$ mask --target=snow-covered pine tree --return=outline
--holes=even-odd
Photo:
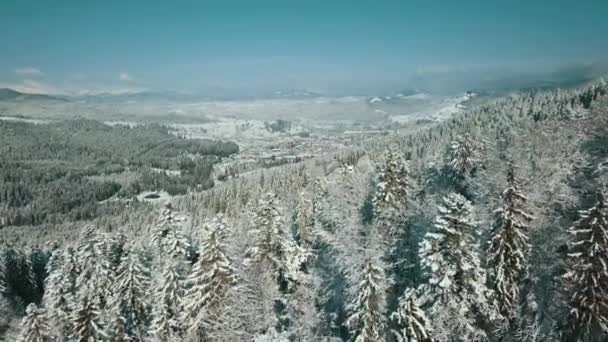
[[[149,335],[152,336],[153,340],[159,342],[171,342],[180,340],[181,328],[181,321],[178,319],[182,303],[183,290],[178,275],[176,271],[177,267],[174,262],[165,262],[163,270],[157,285],[153,307],[153,319],[149,331]]]
[[[296,240],[297,238],[298,245],[306,249],[311,249],[313,246],[316,239],[315,224],[315,206],[313,194],[306,190],[302,190],[299,195],[295,215],[295,222],[297,229]]]
[[[475,142],[471,136],[467,131],[463,136],[459,136],[456,140],[452,142],[450,150],[451,154],[451,159],[449,163],[450,167],[460,176],[464,176],[474,168],[476,161],[476,149]]]
[[[43,304],[46,309],[49,323],[53,328],[57,336],[68,336],[71,329],[71,323],[70,318],[74,303],[74,295],[72,291],[74,275],[70,274],[67,263],[71,262],[71,249],[57,249],[52,253],[47,266],[48,276],[46,280],[44,297],[43,298]]]
[[[118,271],[115,282],[115,291],[112,303],[113,310],[125,320],[126,332],[127,336],[134,338],[142,339],[146,334],[147,330],[146,326],[148,321],[149,311],[148,295],[150,279],[148,271],[142,262],[140,254],[136,251],[132,249],[124,256]]]
[[[127,321],[122,315],[118,306],[116,306],[109,310],[111,314],[108,331],[108,336],[112,342],[125,342],[134,340],[129,334],[127,325]]]
[[[393,331],[393,333],[399,342],[431,342],[431,330],[430,323],[425,314],[418,305],[416,295],[414,290],[408,289],[399,300],[399,305],[396,311],[392,313],[391,318],[395,321],[397,329]]]
[[[394,220],[402,216],[404,211],[407,207],[409,199],[409,192],[410,188],[409,179],[409,168],[407,163],[394,149],[390,149],[385,152],[385,160],[383,164],[378,167],[378,178],[376,188],[376,192],[373,199],[374,214],[377,220],[389,220],[388,224],[386,228],[389,229],[395,224]],[[394,232],[387,231],[388,234],[394,236]]]
[[[181,219],[177,217],[171,205],[167,204],[163,209],[156,225],[153,229],[151,242],[158,248],[161,255],[165,255],[174,256],[181,255],[189,258],[191,246],[189,241],[184,235],[181,227],[183,223]]]
[[[401,239],[410,240],[412,235],[402,230],[409,205],[409,193],[411,186],[409,176],[409,168],[407,163],[394,148],[385,151],[385,160],[382,165],[378,168],[378,177],[376,189],[372,202],[373,209],[376,225],[380,234],[391,253],[398,246]],[[410,264],[413,260],[405,260]],[[401,254],[410,254],[406,252]]]
[[[103,342],[107,336],[104,331],[102,324],[101,326],[100,310],[96,302],[90,299],[86,296],[80,298],[72,315],[72,323],[73,331],[71,341],[80,342]]]
[[[566,333],[570,341],[586,341],[600,337],[606,337],[608,333],[608,215],[604,195],[598,191],[598,202],[589,209],[580,211],[580,218],[568,231],[571,237],[568,254],[568,271],[564,277],[570,293],[569,312],[566,329]]]
[[[20,331],[18,341],[21,342],[54,342],[55,338],[50,327],[47,319],[45,310],[37,307],[34,303],[30,303],[26,309],[26,316],[21,320]]]
[[[308,258],[308,253],[297,245],[288,232],[282,209],[276,204],[277,196],[272,193],[268,193],[259,200],[253,221],[253,233],[256,240],[252,249],[250,263],[260,271],[268,272],[275,281],[279,295],[274,300],[274,306],[279,325],[278,331],[282,334],[293,327],[293,318],[289,314],[288,294],[293,291],[301,272],[302,265]]]
[[[294,256],[297,254],[295,243],[290,238],[288,234],[283,214],[276,202],[276,194],[269,193],[263,196],[259,201],[258,206],[253,219],[254,228],[253,232],[256,237],[255,245],[252,251],[252,262],[262,265],[270,270],[280,287],[284,290],[289,286],[290,279],[290,275],[296,271],[299,265],[293,265]]]
[[[368,258],[365,262],[361,271],[362,279],[356,287],[354,294],[355,298],[348,308],[350,315],[346,322],[351,332],[352,341],[357,342],[374,342],[384,340],[385,320],[384,314],[385,304],[385,291],[386,281],[383,269],[377,263],[374,259]]]
[[[236,273],[226,253],[226,248],[224,244],[224,235],[227,230],[226,224],[221,216],[216,216],[211,223],[207,225],[207,234],[201,254],[186,281],[187,290],[184,296],[183,314],[183,323],[191,338],[199,338],[204,335],[203,329],[205,324],[213,325],[218,324],[216,317],[217,312],[228,289],[236,283]]]
[[[495,211],[496,219],[489,251],[490,278],[497,304],[501,313],[508,322],[508,328],[513,329],[512,325],[517,306],[520,300],[519,295],[521,284],[526,275],[529,247],[528,243],[529,223],[533,218],[530,214],[526,212],[527,198],[521,191],[515,177],[515,165],[509,161],[507,172],[507,187],[501,194],[502,207]]]
[[[104,310],[108,304],[113,292],[114,272],[113,273],[109,252],[112,241],[110,237],[102,234],[95,233],[94,227],[90,226],[85,228],[80,244],[76,252],[76,259],[78,263],[78,274],[75,281],[75,288],[78,291],[77,296],[85,296],[90,300],[96,301],[100,310]]]
[[[457,336],[464,341],[482,340],[486,338],[486,333],[478,324],[481,318],[492,317],[493,313],[488,303],[488,298],[490,293],[485,284],[485,273],[480,264],[478,253],[478,246],[475,235],[476,226],[473,219],[471,203],[459,194],[452,193],[444,197],[443,202],[438,209],[439,213],[436,218],[434,230],[427,233],[421,245],[421,254],[422,264],[429,278],[429,283],[424,289],[430,306],[428,312],[433,328],[433,340],[440,341],[451,341],[453,336]]]
[[[537,299],[533,291],[529,291],[529,292],[522,301],[521,305],[519,305],[515,319],[516,320],[513,335],[517,341],[524,342],[536,342],[541,341],[541,325]]]

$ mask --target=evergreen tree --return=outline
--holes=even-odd
[[[363,279],[359,283],[356,288],[355,299],[349,307],[350,315],[346,323],[350,329],[353,342],[374,342],[384,340],[385,319],[384,321],[385,293],[385,278],[383,270],[371,258],[366,260],[362,270]]]
[[[393,237],[397,234],[393,230],[399,219],[403,216],[403,212],[407,209],[409,198],[409,192],[410,188],[409,179],[409,168],[407,163],[392,148],[385,152],[386,157],[384,163],[378,169],[378,178],[376,192],[373,201],[374,214],[377,220],[385,224],[384,229],[389,236]]]
[[[315,204],[313,195],[309,191],[304,190],[300,192],[296,209],[295,223],[297,228],[297,233],[296,238],[299,246],[305,249],[311,249],[313,246],[316,239],[315,224]]]
[[[67,265],[71,260],[72,255],[70,249],[62,250],[57,248],[52,254],[47,265],[48,278],[46,279],[45,292],[43,299],[43,304],[47,311],[47,315],[49,322],[58,336],[68,336],[71,329],[71,323],[70,318],[74,303],[74,296],[72,292],[73,282],[75,275],[70,274],[69,264]]]
[[[433,323],[433,340],[442,341],[451,341],[455,335],[462,341],[475,340],[482,340],[486,338],[486,332],[477,324],[481,319],[493,314],[487,302],[489,292],[485,285],[485,274],[480,265],[477,243],[475,237],[475,223],[472,216],[472,208],[470,202],[458,194],[449,194],[444,198],[435,221],[434,231],[428,232],[421,246],[421,253],[422,263],[429,277],[429,283],[426,289],[426,294],[430,302],[429,315]]]
[[[517,341],[526,342],[536,342],[541,340],[541,324],[538,307],[538,301],[532,290],[525,297],[517,311],[517,317],[515,317],[516,324],[513,335]]]
[[[115,295],[113,299],[113,304],[116,315],[120,315],[124,319],[124,323],[127,336],[141,340],[147,331],[146,327],[148,320],[148,300],[147,302],[149,287],[149,275],[141,260],[139,253],[131,251],[123,257],[123,260],[118,270],[115,284]],[[123,329],[119,324],[118,329]]]
[[[392,317],[396,322],[397,329],[392,332],[397,338],[399,342],[431,342],[430,329],[431,331],[430,323],[425,314],[418,305],[414,290],[407,290],[399,301],[399,305],[396,312],[393,312]]]
[[[534,218],[525,211],[527,197],[522,194],[515,178],[515,167],[511,162],[508,167],[507,176],[507,188],[501,193],[502,207],[495,211],[496,221],[491,242],[489,254],[489,262],[491,270],[491,280],[494,292],[500,312],[508,322],[509,328],[513,329],[512,323],[516,312],[515,308],[520,301],[519,294],[521,284],[526,275],[527,265],[527,258],[529,249],[528,242],[529,222]]]
[[[289,285],[290,277],[299,267],[299,265],[294,265],[295,257],[297,255],[296,246],[289,236],[286,227],[282,212],[276,203],[276,195],[272,194],[267,194],[260,199],[258,204],[258,208],[254,214],[253,224],[254,224],[254,233],[257,238],[252,253],[252,259],[254,263],[262,265],[269,268],[280,287],[285,291]]]
[[[182,232],[182,220],[176,216],[171,204],[167,204],[162,211],[159,219],[152,233],[152,241],[157,247],[162,255],[176,256],[181,255],[187,258],[190,256],[190,251],[191,247],[190,243]]]
[[[606,338],[608,334],[608,216],[604,196],[599,191],[597,203],[589,209],[580,211],[580,218],[568,231],[571,237],[568,254],[568,264],[569,272],[564,276],[570,293],[569,312],[566,329],[566,334],[571,341],[586,341],[601,337]]]
[[[175,262],[167,262],[163,268],[162,274],[155,293],[155,299],[153,309],[153,320],[149,332],[155,341],[162,342],[170,342],[179,340],[181,329],[180,321],[178,318],[182,304],[183,291],[176,270],[178,267]]]
[[[46,312],[41,308],[39,308],[31,302],[26,309],[26,316],[22,319],[20,328],[19,341],[22,342],[52,342],[56,340],[52,333],[46,316]]]
[[[457,140],[453,141],[451,147],[451,158],[449,164],[452,169],[460,176],[464,176],[473,170],[477,161],[476,158],[476,149],[474,140],[469,133],[465,133],[464,135],[457,138]]]
[[[288,296],[295,290],[295,285],[300,275],[302,266],[308,258],[308,253],[297,245],[288,232],[286,223],[284,219],[282,210],[276,203],[277,198],[276,194],[268,193],[260,199],[253,220],[254,227],[253,231],[256,237],[255,243],[251,253],[251,261],[258,270],[268,272],[275,281],[279,295],[274,300],[274,309],[278,322],[277,332],[287,335],[287,330],[293,329],[293,319],[290,315]]]
[[[217,324],[217,312],[228,289],[236,283],[235,271],[225,253],[224,236],[227,227],[221,217],[216,217],[208,226],[208,233],[200,256],[186,282],[188,287],[184,297],[184,323],[191,334],[200,334],[205,321]]]
[[[107,336],[105,333],[101,324],[100,314],[100,310],[96,302],[88,299],[90,298],[83,296],[80,300],[72,315],[72,323],[73,329],[72,340],[78,342],[103,342]]]
[[[100,310],[105,309],[108,304],[113,292],[114,274],[111,263],[109,250],[112,241],[109,237],[104,235],[95,233],[94,227],[86,227],[81,239],[81,243],[76,252],[76,259],[78,263],[78,274],[75,281],[75,287],[78,291],[78,296],[86,296],[90,300],[96,301]]]

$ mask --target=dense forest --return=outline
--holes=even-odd
[[[330,156],[251,173],[246,177],[234,178],[205,191],[192,191],[158,212],[146,207],[100,217],[78,227],[57,225],[41,235],[16,228],[4,233],[5,242],[0,248],[0,336],[9,341],[398,341],[608,341],[608,210],[605,196],[608,177],[608,85],[601,80],[580,89],[533,91],[516,94],[470,110],[411,134],[390,134]],[[69,177],[85,178],[87,170],[151,165],[172,169],[177,161],[171,149],[184,144],[188,152],[223,156],[234,151],[233,145],[207,146],[203,152],[158,127],[112,128],[94,138],[85,131],[90,122],[81,122],[83,133],[68,136],[54,132],[74,123],[59,123],[54,130],[41,129],[27,141],[18,141],[22,123],[2,123],[1,153],[14,163],[3,164],[3,188],[22,186],[21,195],[1,195],[13,208],[29,205],[42,184],[50,183],[65,194],[78,183]],[[50,172],[59,166],[42,163],[60,145],[74,146],[62,160],[77,161],[78,169]],[[99,190],[101,200],[114,190]],[[164,139],[173,139],[171,144],[152,145]]]
[[[16,121],[0,121],[0,213],[0,227],[4,225],[35,225],[47,222],[61,222],[65,220],[82,220],[95,218],[118,209],[109,199],[113,197],[129,199],[143,191],[165,190],[170,194],[184,194],[190,189],[207,189],[213,186],[212,172],[213,166],[219,159],[238,152],[238,147],[235,143],[195,139],[183,139],[175,135],[169,128],[158,125],[139,125],[135,126],[119,125],[110,126],[94,120],[79,119],[45,124],[38,124]]]

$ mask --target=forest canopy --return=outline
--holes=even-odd
[[[46,221],[59,222],[66,218],[73,220],[90,219],[99,216],[104,206],[99,203],[114,196],[128,198],[147,190],[153,191],[164,190],[172,194],[184,194],[190,188],[206,189],[213,185],[212,173],[213,165],[222,159],[240,151],[235,143],[198,139],[184,139],[173,133],[170,128],[154,124],[129,126],[125,125],[109,125],[93,120],[78,119],[44,124],[39,124],[17,121],[0,121],[0,154],[3,158],[0,164],[0,225],[38,224]]]

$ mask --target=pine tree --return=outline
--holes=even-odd
[[[568,231],[571,237],[568,254],[568,264],[569,270],[564,277],[571,294],[569,306],[570,308],[566,330],[571,341],[581,341],[608,335],[608,216],[604,196],[599,192],[598,201],[594,206],[587,210],[580,211],[580,218]]]
[[[302,266],[309,258],[308,252],[297,245],[288,232],[281,208],[276,203],[277,195],[270,193],[262,197],[259,201],[257,209],[254,215],[254,232],[256,240],[251,252],[251,264],[261,271],[267,271],[276,282],[278,294],[274,300],[273,306],[278,322],[277,330],[282,334],[288,334],[287,330],[292,330],[294,317],[290,316],[289,301],[289,294],[293,292],[300,276]]]
[[[26,316],[22,319],[20,328],[19,341],[22,342],[52,342],[56,340],[52,333],[44,309],[38,307],[31,302],[26,309]]]
[[[70,318],[74,302],[74,296],[72,292],[73,282],[72,280],[74,275],[70,274],[69,269],[66,264],[71,262],[71,250],[67,249],[66,250],[56,249],[52,254],[47,265],[48,276],[46,280],[43,302],[44,306],[47,310],[47,315],[49,322],[58,336],[67,336],[71,328],[71,323]]]
[[[518,308],[517,313],[515,330],[513,334],[517,341],[526,342],[534,342],[541,341],[541,329],[537,298],[531,290],[525,297],[521,304]]]
[[[392,148],[385,152],[386,157],[383,165],[378,168],[378,176],[377,187],[373,202],[375,217],[382,219],[393,219],[394,216],[402,215],[402,211],[406,209],[408,204],[410,187],[409,180],[409,169],[408,165]]]
[[[108,334],[112,342],[125,342],[134,340],[129,334],[127,324],[127,320],[123,316],[121,311],[120,313],[120,307],[116,306],[109,312],[112,312],[111,320],[109,324]]]
[[[254,233],[257,237],[253,251],[252,258],[253,262],[269,268],[272,272],[280,287],[287,287],[290,280],[290,275],[299,267],[294,267],[293,263],[296,252],[296,247],[292,240],[290,239],[286,230],[286,224],[283,218],[283,215],[276,203],[276,195],[272,194],[267,194],[260,199],[257,210],[254,214]]]
[[[297,229],[297,234],[296,238],[299,246],[308,249],[312,248],[316,239],[315,224],[315,205],[313,196],[308,191],[304,190],[299,194],[295,217],[295,222]]]
[[[171,205],[166,205],[163,209],[160,217],[153,231],[151,240],[159,249],[161,255],[165,255],[174,256],[181,255],[189,258],[191,246],[187,238],[183,235],[181,227],[182,225],[182,220],[176,216],[174,211]]]
[[[149,288],[149,275],[141,260],[139,253],[133,250],[124,256],[121,264],[118,270],[115,284],[115,294],[112,304],[117,313],[125,320],[126,333],[129,337],[141,339],[147,331],[146,326],[148,319],[148,304],[147,300]]]
[[[404,224],[406,211],[409,205],[409,192],[411,187],[409,177],[409,168],[407,163],[394,150],[390,149],[386,153],[386,158],[384,163],[378,170],[378,175],[377,188],[372,202],[374,215],[379,230],[385,242],[390,245],[390,249],[397,246],[396,240],[400,239],[409,239],[409,234],[404,234],[400,229]]]
[[[155,299],[153,309],[153,320],[148,333],[154,338],[154,341],[163,342],[167,342],[178,341],[181,330],[180,321],[178,318],[181,309],[182,303],[183,290],[176,270],[178,267],[175,262],[170,262],[165,264],[155,292]]]
[[[112,242],[110,237],[96,233],[92,227],[86,228],[79,247],[76,252],[76,260],[78,260],[78,274],[75,281],[75,287],[78,291],[78,295],[83,296],[87,296],[89,300],[96,301],[100,310],[105,309],[108,304],[113,292],[114,273],[112,267],[109,250]]]
[[[450,194],[443,198],[443,203],[439,208],[439,213],[435,221],[435,230],[427,233],[421,245],[421,252],[422,263],[429,277],[429,283],[426,289],[426,295],[430,302],[429,315],[433,323],[433,339],[440,341],[450,340],[454,336],[459,336],[463,341],[485,339],[487,334],[476,324],[481,317],[492,314],[487,301],[489,292],[485,285],[485,274],[480,265],[477,244],[475,238],[475,225],[472,215],[471,203],[459,194]]]
[[[359,283],[356,288],[355,299],[349,307],[350,315],[346,323],[350,329],[353,342],[374,342],[383,340],[385,323],[384,318],[385,294],[385,278],[383,270],[371,258],[366,260],[362,270],[363,279]]]
[[[519,294],[521,283],[526,276],[527,266],[527,258],[529,250],[528,242],[529,222],[534,218],[524,210],[528,198],[521,193],[515,177],[515,167],[511,162],[508,167],[507,176],[508,187],[501,193],[502,207],[495,211],[496,221],[489,253],[492,284],[500,311],[511,326],[513,322],[514,309],[520,301]]]
[[[457,140],[453,141],[451,147],[451,159],[449,165],[459,176],[464,176],[474,168],[476,161],[476,155],[475,142],[469,133],[465,133],[464,135],[457,138]]]
[[[184,323],[191,334],[197,334],[202,330],[204,321],[213,322],[217,324],[214,310],[218,310],[228,289],[236,283],[235,271],[225,253],[224,234],[227,229],[222,217],[216,217],[208,227],[208,233],[200,256],[186,282],[188,288],[184,297]]]
[[[90,300],[85,296],[80,299],[80,300],[72,315],[72,322],[73,330],[72,339],[76,342],[100,342],[104,341],[107,335],[105,333],[101,324],[100,315],[100,311],[95,301]]]
[[[398,329],[393,332],[399,342],[431,342],[430,329],[431,331],[430,323],[425,314],[418,305],[414,290],[407,290],[400,299],[398,308],[391,316],[396,322]]]

